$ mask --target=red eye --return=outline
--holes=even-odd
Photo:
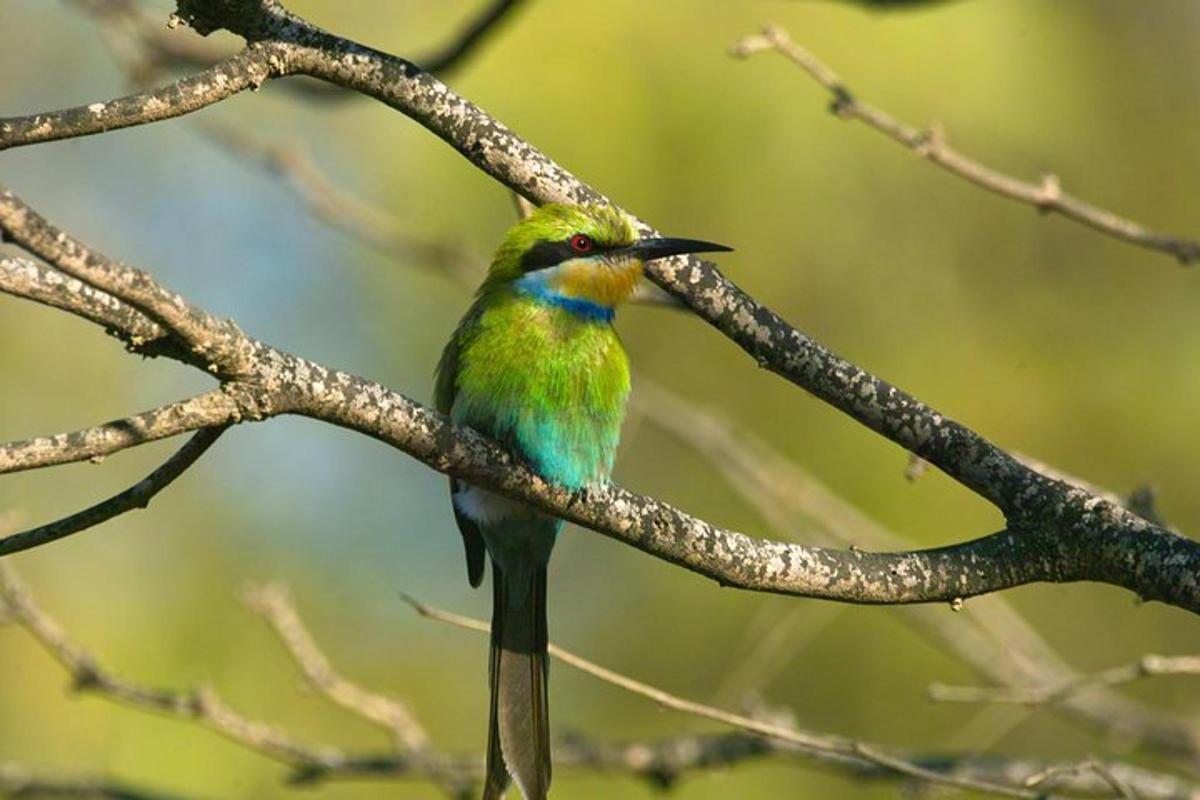
[[[594,243],[590,237],[584,234],[575,234],[569,239],[569,244],[573,251],[580,254],[585,254],[593,251]]]

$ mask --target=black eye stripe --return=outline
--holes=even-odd
[[[539,241],[524,254],[521,261],[521,267],[523,271],[528,272],[551,267],[577,256],[570,246],[569,241]]]
[[[555,266],[566,261],[581,257],[570,245],[571,237],[561,241],[539,241],[525,253],[520,262],[521,270],[528,272]],[[588,255],[595,255],[613,249],[592,240],[592,249]]]

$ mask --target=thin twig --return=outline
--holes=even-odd
[[[430,72],[442,76],[450,73],[462,65],[468,55],[472,54],[484,40],[498,28],[502,22],[523,4],[525,0],[489,0],[488,5],[462,29],[460,33],[441,49],[423,58],[418,58],[417,62]]]
[[[182,800],[181,796],[143,789],[108,777],[53,774],[39,772],[12,762],[0,761],[0,796],[22,800]]]
[[[1065,702],[1084,692],[1103,687],[1112,687],[1130,683],[1149,677],[1177,675],[1200,675],[1200,656],[1166,656],[1149,654],[1132,663],[1077,677],[1051,685],[1036,686],[982,687],[954,686],[937,683],[931,685],[928,690],[931,699],[943,702],[1009,704],[1033,706],[1050,705]]]
[[[899,777],[927,783],[926,771],[939,775],[941,785],[1004,785],[1023,788],[1026,779],[1041,783],[1053,776],[1056,788],[1088,796],[1111,797],[1111,778],[1102,778],[1094,768],[992,757],[926,756],[898,756],[858,744],[854,753],[818,749],[740,729],[724,734],[693,734],[656,740],[610,743],[570,736],[556,751],[556,765],[589,772],[624,773],[666,788],[685,775],[765,757],[795,757],[866,780],[893,780]],[[244,718],[218,701],[210,689],[186,693],[150,688],[123,679],[98,667],[96,657],[71,642],[58,624],[36,605],[28,591],[8,567],[0,563],[0,611],[9,610],[8,620],[19,624],[63,665],[74,680],[75,688],[95,691],[99,696],[144,711],[167,713],[217,731],[237,744],[285,763],[293,770],[293,782],[306,783],[330,779],[374,778],[427,780],[437,784],[454,798],[468,798],[482,771],[480,759],[447,756],[431,748],[422,756],[351,754],[334,747],[302,745],[278,729]],[[1145,800],[1200,799],[1200,789],[1179,778],[1118,763],[1104,763],[1102,768]],[[58,784],[48,780],[38,786],[88,786],[84,782]],[[658,702],[669,702],[674,696],[651,695]],[[361,714],[362,705],[350,704],[347,709]],[[836,742],[849,742],[839,737],[818,737]],[[759,717],[755,722],[781,727]],[[132,794],[128,800],[155,796]],[[908,766],[922,770],[914,776]],[[329,662],[318,649],[318,659]],[[633,680],[631,691],[642,685]],[[483,624],[468,620],[475,629]],[[123,795],[98,795],[115,799]],[[5,777],[0,773],[0,791]]]
[[[90,460],[96,463],[107,456],[122,450],[197,430],[219,428],[239,421],[241,414],[237,401],[231,392],[218,389],[119,420],[72,432],[0,444],[0,475],[4,474]]]
[[[393,737],[399,751],[421,754],[430,754],[432,746],[428,736],[406,704],[398,700],[366,690],[336,672],[302,621],[286,588],[276,583],[248,588],[243,596],[248,606],[265,620],[292,656],[308,683],[336,704],[388,730]]]
[[[306,150],[297,144],[283,145],[265,141],[236,127],[217,124],[205,124],[201,128],[207,138],[234,156],[255,164],[269,173],[281,177],[286,185],[303,203],[307,211],[319,220],[360,240],[392,259],[447,275],[455,283],[465,288],[473,287],[481,276],[481,260],[464,250],[441,241],[425,240],[404,232],[396,216],[337,186],[320,170]]]
[[[637,374],[631,408],[638,416],[644,416],[665,432],[700,453],[777,533],[817,544],[896,550],[913,547],[911,540],[883,527],[752,431],[642,375]],[[1060,685],[1077,679],[1078,675],[1005,599],[995,595],[964,614],[949,614],[929,606],[907,606],[894,609],[893,618],[909,625],[993,681],[1005,683]],[[1100,689],[1064,699],[1063,709],[1110,732],[1144,741],[1169,752],[1195,759],[1200,745],[1200,733],[1192,722],[1112,691]],[[1118,499],[1111,493],[1072,478],[1091,491]],[[1043,463],[1030,468],[1051,471]]]
[[[62,519],[27,530],[0,538],[0,556],[4,556],[54,541],[95,526],[131,510],[147,507],[152,498],[168,486],[201,457],[224,431],[224,427],[201,429],[167,461],[135,485],[97,504]]]
[[[71,675],[73,689],[99,694],[122,704],[196,722],[242,745],[293,767],[324,770],[344,767],[351,761],[344,753],[332,747],[314,747],[298,742],[285,733],[265,723],[247,718],[226,705],[212,689],[205,687],[182,691],[147,686],[123,679],[103,667],[92,654],[71,641],[58,623],[41,609],[7,562],[0,561],[0,599],[7,608],[9,617],[27,631]]]
[[[734,55],[745,58],[759,52],[776,51],[792,61],[832,95],[831,111],[840,118],[859,120],[934,164],[984,189],[1019,202],[1028,204],[1043,212],[1056,212],[1105,234],[1139,246],[1169,254],[1186,266],[1200,259],[1200,241],[1157,233],[1136,222],[1090,204],[1065,192],[1056,176],[1048,174],[1038,183],[1025,182],[984,165],[950,146],[941,130],[935,127],[923,131],[899,121],[888,113],[859,100],[833,71],[805,49],[794,42],[786,31],[778,26],[769,25],[760,34],[744,37],[731,49]]]
[[[745,731],[789,743],[800,748],[829,755],[861,760],[925,783],[950,786],[1004,796],[1037,799],[1043,796],[1025,789],[939,773],[892,754],[874,745],[846,738],[813,733],[727,711],[683,698],[603,667],[551,643],[548,652],[559,660],[585,673],[630,692],[647,698],[662,706],[724,724]],[[486,633],[490,628],[485,622],[428,606],[405,594],[404,599],[423,617]]]

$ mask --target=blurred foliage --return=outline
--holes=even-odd
[[[1119,491],[1155,484],[1165,517],[1185,532],[1200,530],[1196,420],[1200,383],[1200,277],[1168,260],[986,194],[933,169],[871,132],[829,117],[823,92],[780,58],[730,61],[725,48],[772,17],[837,70],[861,97],[919,125],[937,119],[960,148],[1022,177],[1053,169],[1072,192],[1167,231],[1198,233],[1200,7],[1194,1],[1047,3],[1042,0],[977,0],[875,16],[837,2],[530,3],[454,79],[455,87],[597,187],[671,234],[712,238],[738,247],[722,264],[742,286],[836,350],[1005,445]],[[148,510],[13,560],[37,594],[78,640],[132,679],[178,686],[209,682],[242,711],[283,724],[303,738],[374,750],[386,744],[374,730],[297,689],[292,666],[235,597],[244,581],[271,578],[290,584],[318,639],[350,678],[409,699],[442,747],[482,753],[486,720],[484,639],[414,618],[397,593],[484,616],[489,598],[468,588],[442,477],[368,440],[303,420],[238,428]],[[214,148],[188,120],[4,153],[0,180],[87,242],[138,265],[267,341],[377,379],[427,402],[433,363],[466,302],[463,292],[415,265],[390,262],[311,219],[277,181]],[[1069,757],[1106,749],[1107,741],[1045,713],[1015,712],[1017,724],[992,743],[990,720],[971,708],[928,705],[923,688],[931,681],[972,681],[967,669],[896,623],[889,609],[846,607],[732,592],[591,534],[569,529],[556,553],[550,594],[553,638],[599,662],[696,699],[754,694],[795,710],[799,724],[916,749],[959,749]],[[904,453],[755,366],[731,344],[688,315],[633,307],[619,323],[637,370],[753,429],[886,524],[928,546],[994,530],[997,516],[984,503],[935,473],[907,484]],[[64,675],[21,633],[0,627],[0,761],[98,771],[199,797],[288,798],[282,768],[195,727],[64,694]],[[345,185],[392,209],[412,231],[467,247],[483,263],[513,216],[508,194],[419,127],[379,104],[307,105],[272,86],[198,114],[304,144]],[[173,365],[132,359],[89,324],[0,297],[0,439],[12,439],[97,423],[205,386],[203,377]],[[0,2],[0,114],[27,113],[120,95],[124,84],[91,23],[45,0]],[[1195,619],[1103,586],[1031,586],[1006,595],[1080,669],[1098,669],[1148,652],[1200,650]],[[779,538],[684,444],[631,420],[615,477],[723,525]],[[475,10],[476,0],[296,2],[315,22],[393,53],[427,53]],[[34,523],[76,509],[137,479],[169,450],[160,444],[105,461],[0,480],[0,506]],[[629,738],[704,728],[560,667],[552,686],[556,730]],[[889,797],[896,791],[786,764],[759,764],[684,780],[677,797]],[[755,637],[801,606],[829,624],[797,639],[783,671],[761,685],[729,685]],[[649,797],[650,790],[625,778],[557,776],[556,797]],[[1195,685],[1179,679],[1129,690],[1184,713],[1200,706]],[[378,783],[307,788],[305,796],[365,798],[385,792]],[[402,783],[388,796],[435,797],[431,789]]]
[[[953,0],[834,0],[838,2],[863,6],[876,10],[886,11],[897,10],[907,10],[921,7],[953,2]]]

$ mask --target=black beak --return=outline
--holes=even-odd
[[[618,253],[630,255],[645,261],[663,258],[676,255],[696,253],[719,252],[731,252],[732,248],[723,245],[701,240],[662,237],[660,238],[644,238],[629,246],[618,251]]]

